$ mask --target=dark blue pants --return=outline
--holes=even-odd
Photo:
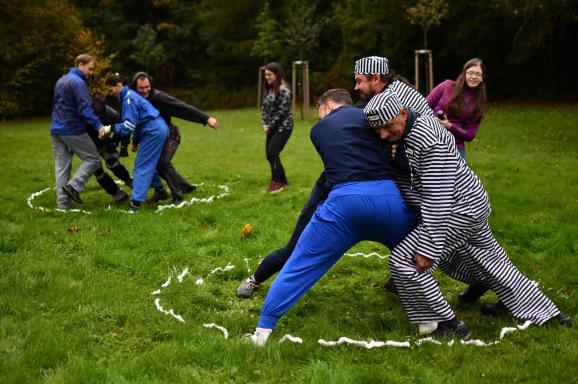
[[[263,305],[258,327],[273,329],[279,318],[307,292],[339,259],[347,250],[360,241],[365,240],[380,242],[390,249],[396,246],[415,226],[416,218],[407,208],[393,180],[376,181],[356,182],[339,184],[333,188],[326,201],[319,205],[313,217],[303,232],[291,256],[273,282]]]

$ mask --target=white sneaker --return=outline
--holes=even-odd
[[[255,331],[251,336],[250,334],[249,338],[254,345],[260,347],[264,346],[272,332],[272,329],[258,328],[257,327]]]
[[[420,335],[426,335],[431,333],[435,331],[438,327],[438,322],[425,322],[427,323],[422,323],[418,324],[418,330]]]

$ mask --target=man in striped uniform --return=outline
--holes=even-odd
[[[429,325],[429,330],[462,336],[463,322],[459,322],[449,305],[442,295],[432,273],[442,260],[455,260],[462,270],[454,271],[452,276],[468,283],[475,279],[496,292],[501,301],[514,316],[540,325],[555,317],[563,324],[571,326],[571,319],[562,316],[558,308],[528,279],[514,266],[492,235],[488,222],[490,211],[489,199],[480,181],[461,158],[456,149],[454,139],[434,118],[426,116],[417,117],[412,111],[405,108],[393,92],[387,90],[372,99],[364,109],[367,119],[384,140],[395,142],[399,140],[405,149],[411,171],[409,185],[398,185],[406,203],[420,207],[421,219],[418,225],[394,250],[389,260],[389,266],[400,295],[401,302],[408,315],[410,322]]]

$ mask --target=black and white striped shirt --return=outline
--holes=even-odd
[[[410,205],[420,207],[422,230],[420,237],[417,252],[433,260],[439,260],[442,254],[445,239],[449,225],[459,225],[458,221],[450,224],[450,220],[458,220],[461,215],[477,221],[487,220],[490,213],[490,205],[488,196],[479,178],[470,170],[457,151],[453,135],[440,125],[434,117],[422,116],[417,118],[412,126],[406,126],[406,132],[402,142],[404,146],[411,170],[411,174],[408,186],[407,181],[399,181],[398,185],[405,201]]]

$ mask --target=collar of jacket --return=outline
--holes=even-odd
[[[130,89],[129,87],[125,85],[122,89],[119,96],[120,96],[121,102],[126,96],[126,95]]]
[[[403,135],[402,136],[401,140],[404,140],[407,136],[413,127],[415,123],[417,117],[415,113],[410,109],[406,109],[407,111],[407,115],[405,131]]]
[[[73,74],[79,77],[84,81],[86,82],[87,81],[86,77],[82,71],[81,71],[76,67],[72,67],[69,72],[71,74]]]

